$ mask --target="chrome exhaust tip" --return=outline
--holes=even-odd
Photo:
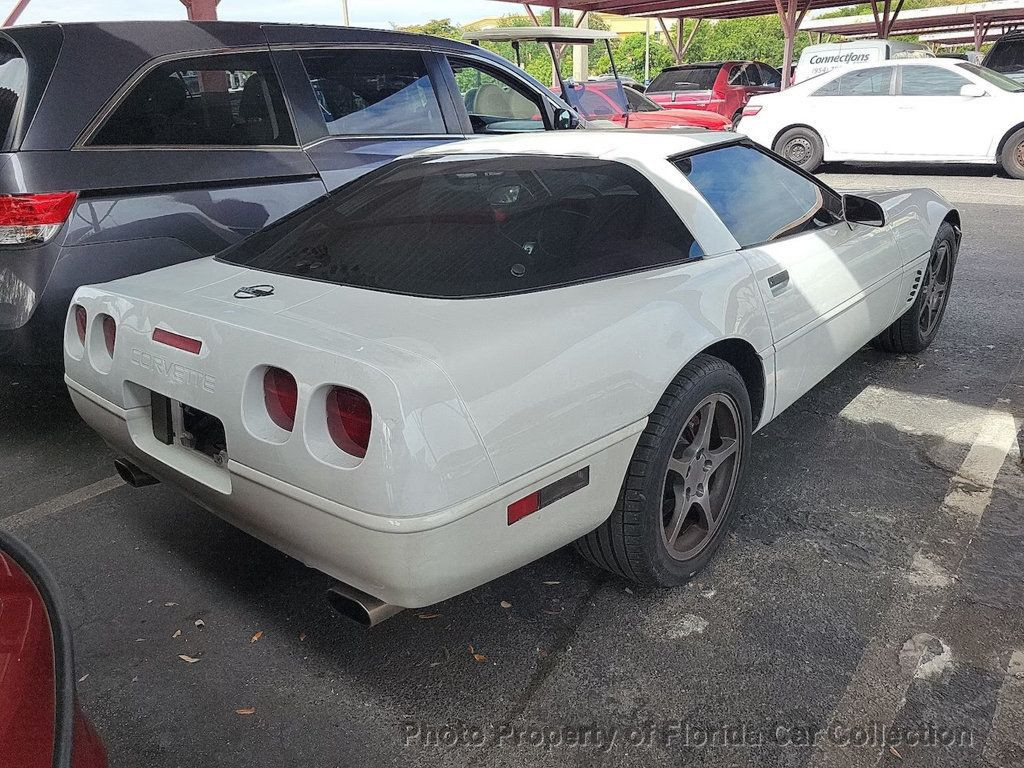
[[[327,591],[327,600],[329,604],[338,614],[367,628],[375,626],[406,609],[402,607],[385,603],[372,596],[346,584],[338,582]]]
[[[126,459],[120,458],[114,460],[114,467],[118,474],[125,483],[132,487],[136,488],[143,487],[159,483],[158,479],[147,473],[136,465]]]

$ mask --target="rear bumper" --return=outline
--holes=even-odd
[[[205,460],[177,446],[163,446],[152,439],[149,408],[122,409],[65,376],[71,397],[78,412],[110,445],[150,474],[181,489],[193,501],[244,531],[308,565],[386,602],[409,608],[436,603],[505,574],[581,537],[606,519],[615,504],[625,470],[646,420],[631,425],[519,477],[449,508],[416,517],[395,518],[360,511],[312,493],[230,459],[224,469],[200,466]],[[590,484],[509,527],[507,523],[508,504],[581,468],[590,467]]]

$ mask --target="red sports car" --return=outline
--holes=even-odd
[[[778,70],[761,62],[747,61],[726,61],[689,64],[665,68],[652,82],[646,90],[647,97],[669,110],[704,110],[717,113],[729,119],[735,124],[739,120],[744,106],[751,96],[779,91],[781,84],[781,75]]]
[[[69,628],[62,614],[51,577],[33,553],[10,535],[0,531],[0,765],[22,768],[106,768],[106,753],[101,741],[79,709],[75,692],[76,680]]]
[[[570,103],[589,121],[610,121],[625,128],[638,129],[660,129],[680,127],[698,127],[714,130],[732,130],[731,120],[718,114],[706,111],[677,109],[667,110],[632,87],[615,80],[606,80],[581,83],[566,83]]]

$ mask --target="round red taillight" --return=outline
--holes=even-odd
[[[287,372],[278,368],[268,368],[264,376],[264,398],[267,411],[272,421],[279,427],[288,431],[293,430],[297,405],[297,384],[295,378]]]
[[[340,387],[333,387],[329,392],[326,399],[326,412],[328,431],[335,444],[343,451],[358,458],[365,457],[369,442],[372,420],[371,406],[365,396],[351,389]]]
[[[106,349],[109,355],[113,356],[116,337],[116,324],[113,318],[108,315],[102,315],[102,327]]]
[[[76,305],[74,309],[75,323],[78,336],[81,343],[85,343],[87,324],[87,311],[82,305]]]

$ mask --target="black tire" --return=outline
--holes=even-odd
[[[957,238],[954,228],[947,222],[943,222],[940,226],[931,250],[931,256],[921,275],[921,285],[914,303],[906,312],[873,340],[873,346],[883,351],[897,353],[916,353],[926,349],[936,336],[947,306],[957,257]],[[927,323],[925,315],[926,305],[929,305]]]
[[[1004,144],[999,157],[1001,168],[1011,177],[1017,179],[1024,179],[1024,127],[1010,135]]]
[[[734,367],[719,358],[701,354],[685,367],[660,400],[636,446],[616,506],[606,522],[576,542],[577,549],[595,565],[639,584],[668,587],[683,584],[707,564],[729,529],[748,456],[752,428],[750,401],[743,379]],[[705,419],[703,408],[709,408],[707,452],[701,456],[696,435],[684,446],[690,428],[698,429]],[[721,505],[712,525],[684,524],[712,502]],[[674,468],[686,464],[704,468],[704,482],[697,486],[698,476],[678,474]],[[682,523],[674,540],[676,547],[670,551],[668,528],[678,519]],[[694,491],[704,489],[699,498],[690,496],[690,489],[670,492],[669,481],[676,490],[692,483]],[[704,535],[692,550],[677,548]],[[716,458],[718,465],[710,471],[711,458],[729,454],[727,459]],[[691,452],[691,458],[675,458],[681,453]],[[728,440],[736,441],[730,453]]]
[[[780,135],[773,148],[775,153],[783,157],[807,172],[812,172],[820,166],[823,160],[823,143],[819,134],[812,129],[805,127],[799,126],[787,130]]]

